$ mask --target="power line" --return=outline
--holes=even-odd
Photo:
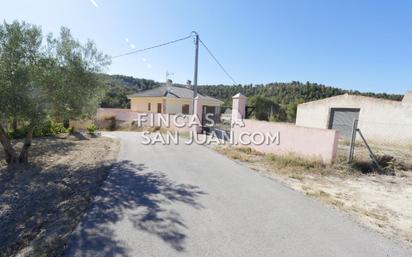
[[[210,55],[214,60],[220,67],[224,72],[232,81],[236,86],[237,84],[237,83],[233,78],[227,71],[223,66],[213,54],[211,51],[200,38],[199,40],[201,43],[205,48]]]
[[[146,51],[152,49],[164,46],[171,44],[188,39],[192,37],[190,34],[189,36],[188,36],[178,39],[164,43],[160,44],[145,48],[132,51],[124,53],[119,55],[114,56],[110,57],[113,59],[125,56],[134,54],[140,52]]]
[[[188,39],[192,37],[192,33],[191,35],[181,38],[175,40],[160,44],[149,47],[128,52],[118,55],[110,57],[113,59],[130,55],[145,51],[164,46]],[[215,56],[202,40],[199,37],[199,40],[201,43],[205,48],[209,54],[219,66],[223,71],[232,81],[236,86],[237,82],[234,79],[228,72]]]

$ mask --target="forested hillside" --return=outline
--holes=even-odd
[[[392,95],[384,93],[380,94],[372,93],[364,93],[357,91],[351,91],[338,88],[330,87],[315,83],[308,82],[304,83],[294,81],[289,83],[271,83],[264,85],[241,85],[235,86],[215,85],[199,86],[199,91],[210,96],[223,100],[227,106],[231,105],[232,96],[240,92],[248,97],[248,104],[256,107],[255,111],[253,115],[256,119],[262,120],[281,121],[294,122],[296,117],[297,104],[317,100],[346,93],[381,98],[395,100],[401,100],[403,95]]]
[[[357,91],[353,91],[332,87],[325,86],[320,84],[307,82],[303,83],[294,81],[289,83],[270,83],[265,85],[261,84],[257,85],[240,85],[236,86],[216,85],[208,85],[199,87],[199,91],[213,97],[229,102],[232,96],[240,92],[247,96],[257,96],[268,97],[278,104],[288,104],[297,100],[302,100],[305,102],[316,100],[347,93],[374,97],[395,100],[401,100],[403,96],[401,95],[388,94],[384,93],[380,94],[372,93],[364,93]]]
[[[130,76],[116,75],[99,74],[101,82],[106,90],[105,95],[101,103],[101,107],[110,108],[129,108],[129,104],[126,96],[143,90],[151,89],[160,85],[160,83],[152,80],[142,79],[135,78]]]
[[[303,83],[294,81],[289,83],[274,83],[254,85],[239,85],[235,86],[219,85],[209,85],[199,86],[199,91],[205,94],[219,99],[224,101],[226,106],[231,106],[231,102],[232,96],[240,92],[248,97],[249,105],[255,106],[256,110],[254,114],[255,118],[263,120],[282,121],[294,122],[295,118],[297,105],[304,102],[312,101],[347,93],[367,96],[395,100],[401,100],[403,96],[383,93],[379,94],[373,93],[364,93],[357,91],[351,91],[309,82]],[[162,83],[151,80],[134,78],[129,76],[100,74],[100,76],[106,90],[105,96],[101,104],[102,107],[111,108],[129,108],[129,104],[127,99],[127,95],[160,86]]]

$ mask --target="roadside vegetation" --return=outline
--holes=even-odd
[[[65,129],[69,129],[69,120],[76,118],[93,115],[104,92],[96,72],[101,72],[110,62],[110,58],[97,50],[95,45],[91,40],[83,44],[72,37],[69,29],[62,28],[59,36],[55,37],[51,34],[43,36],[40,27],[23,22],[15,21],[11,23],[4,22],[0,27],[0,125],[0,140],[5,153],[4,157],[8,165],[24,164],[29,162],[29,154],[33,137],[48,134],[43,132],[46,126],[52,127],[47,129],[52,130],[56,129],[56,125],[63,123]],[[11,142],[12,138],[25,136],[23,146],[18,153]]]
[[[230,158],[239,162],[264,175],[272,177],[292,188],[335,208],[349,214],[359,222],[389,237],[403,242],[412,249],[412,206],[410,202],[412,195],[412,164],[408,148],[402,149],[405,153],[409,153],[409,158],[396,158],[385,156],[379,156],[380,163],[389,171],[384,175],[379,174],[368,158],[367,153],[358,149],[357,158],[354,163],[348,165],[346,156],[341,151],[335,164],[326,165],[318,161],[303,159],[291,154],[283,156],[268,154],[263,154],[250,148],[221,146],[214,149]]]
[[[43,35],[40,27],[19,21],[10,23],[4,22],[0,25],[0,206],[0,256],[60,256],[71,233],[78,223],[82,215],[105,179],[111,166],[115,161],[118,150],[117,141],[96,136],[96,127],[91,125],[86,128],[87,133],[81,133],[74,130],[69,121],[73,119],[86,119],[94,116],[105,91],[98,73],[103,71],[110,62],[110,58],[97,50],[92,40],[82,44],[72,36],[69,29],[62,28],[59,35]]]

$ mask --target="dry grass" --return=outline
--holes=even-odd
[[[339,155],[335,163],[331,165],[326,165],[314,160],[303,159],[293,155],[278,156],[274,155],[265,155],[248,148],[225,147],[215,147],[214,149],[230,158],[238,161],[258,172],[275,178],[292,188],[350,215],[357,221],[387,236],[404,242],[408,247],[412,248],[412,206],[409,201],[412,197],[412,167],[404,156],[394,159],[386,157],[380,161],[387,161],[387,166],[396,172],[391,176],[377,174],[371,164],[366,154],[358,150],[357,155],[358,159],[351,166],[347,163],[345,154]],[[406,157],[411,152],[404,152]],[[362,158],[361,154],[365,154],[366,158]]]
[[[343,159],[331,165],[326,165],[317,160],[304,159],[292,154],[287,154],[282,156],[271,154],[264,154],[249,147],[237,147],[219,146],[214,148],[217,151],[227,156],[232,159],[259,165],[271,170],[276,170],[277,173],[291,177],[301,178],[301,176],[310,174],[317,175],[328,175],[332,172],[335,172],[335,175],[346,176],[352,173],[351,167],[345,163]]]
[[[336,199],[330,194],[322,190],[314,191],[313,192],[311,188],[306,188],[306,195],[317,199],[324,203],[332,205],[336,207],[341,208],[345,205],[344,204],[342,201]]]
[[[235,148],[225,147],[219,146],[221,147],[217,147],[214,149],[232,159],[241,161],[246,162],[253,162],[260,158],[260,157],[264,155],[256,151],[251,148],[243,147],[245,148]]]
[[[115,159],[118,151],[118,143],[112,139],[106,138],[88,138],[81,134],[76,134],[65,138],[35,138],[31,152],[30,165],[7,168],[4,161],[0,162],[0,256],[59,256],[64,248],[70,234],[76,226],[87,207],[107,175],[108,171]]]

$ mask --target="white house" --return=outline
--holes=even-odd
[[[299,105],[297,111],[296,125],[310,127],[332,129],[336,129],[340,131],[342,137],[348,139],[351,135],[354,119],[359,120],[359,127],[363,133],[367,138],[379,141],[396,142],[412,144],[412,92],[407,92],[402,101],[395,101],[348,94],[332,97],[316,101],[305,103]]]
[[[131,110],[137,112],[149,112],[169,114],[176,114],[180,113],[185,114],[193,114],[193,91],[191,88],[180,86],[165,85],[160,87],[127,96],[129,97],[131,105]],[[197,93],[198,96],[203,106],[204,113],[220,113],[220,106],[224,103],[219,100],[201,93]]]

